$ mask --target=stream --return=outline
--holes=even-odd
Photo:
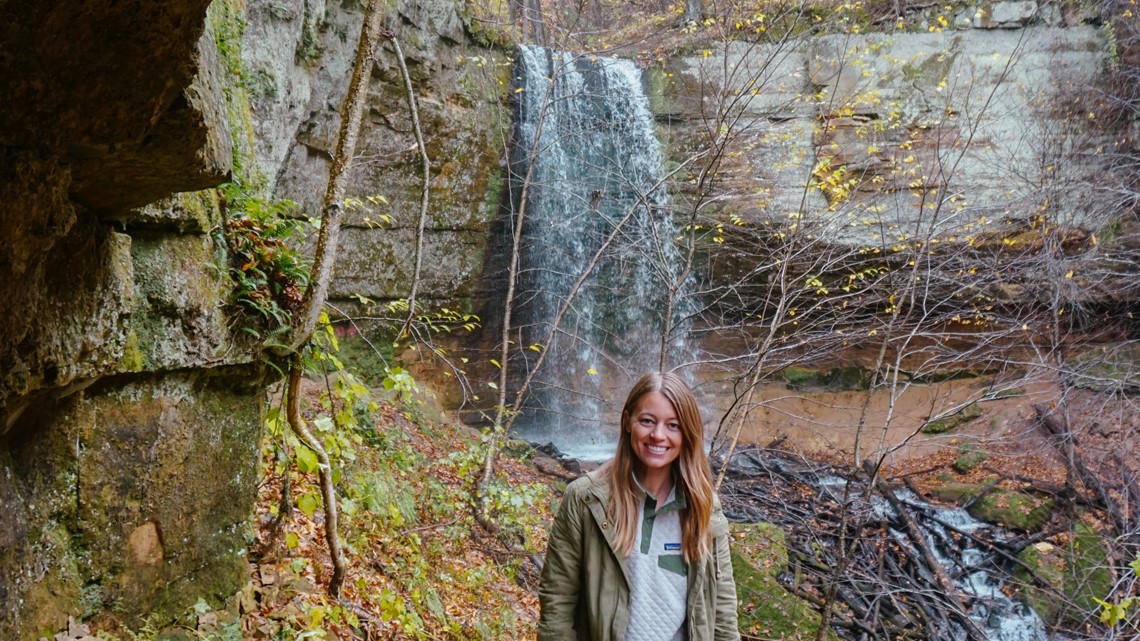
[[[754,448],[734,454],[722,492],[726,516],[738,522],[771,522],[786,530],[788,550],[794,568],[780,577],[783,586],[803,590],[806,586],[794,586],[800,576],[818,592],[837,564],[842,562],[841,548],[846,543],[853,552],[846,570],[840,573],[836,597],[846,605],[848,616],[836,616],[836,631],[845,639],[892,639],[911,634],[930,641],[1061,641],[1061,637],[1049,635],[1042,620],[1027,605],[1007,595],[1016,535],[1010,531],[976,520],[962,508],[933,505],[906,488],[895,488],[881,481],[871,488],[865,474],[852,475],[850,483],[836,469],[779,451]]]

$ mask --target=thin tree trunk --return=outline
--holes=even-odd
[[[310,341],[326,299],[333,266],[335,262],[345,194],[345,176],[354,155],[364,108],[376,40],[380,33],[379,0],[369,0],[366,6],[352,74],[342,110],[337,146],[332,162],[322,210],[321,226],[309,281],[289,346],[292,356],[288,380],[287,415],[290,426],[301,442],[314,451],[320,464],[319,473],[324,507],[326,540],[334,570],[327,590],[331,596],[337,596],[345,576],[345,561],[341,550],[337,529],[338,511],[328,455],[319,441],[309,432],[299,411],[299,396],[302,367],[301,349]]]
[[[333,573],[328,586],[328,593],[334,597],[338,596],[346,571],[346,563],[341,550],[338,533],[338,511],[330,461],[324,448],[308,429],[299,409],[300,383],[303,369],[299,352],[294,355],[289,375],[287,397],[287,416],[289,424],[302,443],[316,454],[319,465],[318,475],[324,506],[324,522],[326,539],[333,567]]]
[[[417,230],[413,277],[411,291],[407,300],[408,308],[408,316],[398,335],[409,334],[415,314],[416,299],[422,270],[424,236],[428,210],[431,163],[427,153],[412,84],[400,43],[394,35],[391,39],[405,86],[406,95],[415,135],[422,162],[422,187],[419,217]]]
[[[371,69],[375,45],[379,35],[381,14],[377,0],[370,0],[366,6],[361,34],[349,86],[342,108],[341,121],[336,150],[332,160],[326,191],[322,206],[321,225],[309,281],[302,303],[302,312],[297,316],[289,351],[296,351],[309,341],[325,303],[337,252],[346,188],[346,174],[354,155],[367,95],[367,84]]]

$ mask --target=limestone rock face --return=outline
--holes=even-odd
[[[727,94],[747,96],[738,107],[749,119],[726,159],[725,184],[740,206],[761,217],[779,218],[791,210],[813,211],[824,197],[814,189],[807,207],[799,205],[804,185],[811,181],[814,164],[822,157],[862,178],[856,190],[864,200],[907,189],[914,180],[927,187],[952,184],[968,192],[973,204],[1001,213],[1013,190],[1027,191],[1033,187],[1016,181],[1037,171],[1038,156],[1055,143],[1056,130],[1066,123],[1052,101],[1095,80],[1106,62],[1103,36],[1093,27],[1063,28],[1030,27],[1022,31],[970,31],[953,34],[870,34],[856,41],[828,35],[791,50],[732,43],[714,56],[677,59],[668,70],[675,77],[660,91],[685,97],[669,115],[681,140],[688,136],[686,122],[700,122],[710,114],[709,94],[695,90],[704,82]],[[1088,194],[1065,193],[1068,212],[1077,215]],[[874,241],[854,227],[844,232],[848,242]],[[1086,175],[1101,170],[1095,159],[1071,169]],[[892,201],[886,207],[905,221],[905,206]],[[730,79],[721,78],[723,68],[736,70]]]
[[[445,260],[424,262],[421,299],[449,302],[466,300],[482,266],[484,238],[498,210],[503,139],[510,120],[502,98],[509,66],[505,54],[470,45],[454,3],[443,0],[398,3],[397,31],[416,93],[419,116],[431,163],[426,246]],[[268,153],[277,196],[298,201],[307,215],[318,215],[340,124],[339,114],[362,17],[355,5],[297,1],[289,2],[250,2],[251,27],[247,35],[246,63],[266,85],[254,113],[259,152]],[[383,43],[377,54],[358,151],[359,161],[350,168],[350,197],[362,202],[374,195],[388,202],[348,212],[330,296],[343,302],[358,294],[382,301],[404,298],[410,291],[422,187],[421,163],[404,86],[393,45]]]
[[[94,211],[143,205],[173,192],[214,186],[229,172],[228,144],[210,137],[219,132],[212,109],[218,87],[209,50],[199,48],[208,0],[176,0],[154,3],[95,0],[57,4],[5,1],[0,4],[0,20],[4,25],[5,56],[0,60],[0,93],[6,97],[0,108],[0,148],[50,150],[69,161],[74,199]]]
[[[680,57],[654,73],[655,102],[676,163],[701,143],[702,129],[714,117],[722,96],[735,96],[729,115],[739,114],[737,135],[729,142],[719,161],[717,193],[727,227],[730,213],[755,226],[805,225],[833,246],[850,249],[900,241],[902,231],[928,224],[933,235],[966,236],[963,216],[978,222],[972,234],[1015,236],[1033,214],[1031,203],[1045,200],[1054,219],[1072,228],[1093,229],[1107,217],[1108,204],[1094,192],[1095,176],[1107,171],[1109,153],[1120,137],[1095,122],[1102,107],[1088,90],[1106,68],[1106,46],[1101,31],[1091,26],[1049,27],[1032,25],[1016,29],[972,29],[943,33],[904,33],[814,37],[792,47],[731,43],[707,56]],[[728,248],[709,247],[711,265],[728,283],[755,268],[744,249],[736,261]],[[997,3],[990,9],[1003,26],[1021,26],[1035,14],[1037,3]],[[941,202],[942,216],[931,216],[932,204],[922,197],[936,193],[955,196]],[[679,180],[676,189],[682,203],[690,186]],[[1005,296],[1015,291],[1012,285],[994,294]]]
[[[229,80],[207,20],[207,0],[41,3],[0,1],[0,92],[0,249],[0,449],[0,638],[21,641],[65,628],[69,615],[79,619],[106,609],[136,625],[144,615],[173,616],[200,598],[224,598],[240,585],[246,521],[252,506],[266,373],[256,346],[242,337],[228,302],[231,292],[217,194],[191,191],[213,186],[230,176],[232,160],[231,124],[225,96]]]
[[[6,639],[38,638],[43,630],[61,629],[70,614],[78,618],[107,608],[136,625],[149,613],[161,617],[176,615],[199,597],[224,599],[241,581],[248,514],[256,487],[262,373],[253,368],[228,368],[204,372],[108,379],[62,401],[48,400],[25,410],[19,433],[9,435],[0,449],[0,504],[6,516],[0,530],[0,596],[9,606],[0,613],[0,627]]]
[[[974,28],[1016,28],[1028,24],[1038,13],[1038,3],[1034,0],[1020,0],[1018,1],[1006,1],[992,3],[987,10],[984,6],[975,14],[973,24]]]

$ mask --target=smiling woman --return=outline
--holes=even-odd
[[[650,641],[717,641],[738,639],[736,597],[728,546],[728,527],[714,492],[703,445],[702,420],[692,392],[680,378],[670,373],[650,373],[641,377],[629,392],[621,416],[621,430],[615,456],[599,470],[568,485],[552,531],[540,587],[541,612],[538,641]]]
[[[672,490],[671,466],[680,454],[682,446],[682,431],[672,403],[660,391],[652,391],[642,396],[635,406],[631,416],[623,412],[623,428],[628,431],[635,458],[635,473],[649,494],[661,501]]]

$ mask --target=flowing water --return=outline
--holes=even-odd
[[[972,534],[980,529],[993,527],[974,518],[964,509],[931,506],[909,490],[901,490],[896,493],[901,501],[931,516],[920,521],[926,542],[939,562],[955,580],[958,587],[968,598],[970,617],[990,641],[1046,641],[1047,637],[1044,624],[1034,611],[1024,604],[1007,596],[1003,591],[1004,578],[994,571],[996,564],[992,554],[983,550],[976,544],[968,544],[962,550],[948,548],[944,543],[952,538],[952,533]],[[875,497],[874,506],[885,516],[893,516],[894,510],[886,501]],[[902,545],[907,542],[901,532],[891,531]],[[960,638],[966,639],[965,630],[959,630]]]
[[[641,372],[658,368],[666,293],[682,267],[674,242],[677,232],[668,211],[663,185],[663,158],[639,69],[629,60],[578,56],[536,47],[520,46],[513,71],[514,128],[510,157],[510,197],[512,225],[522,221],[522,246],[515,316],[522,357],[511,364],[515,370],[526,373],[541,350],[549,351],[515,426],[516,435],[537,442],[553,442],[562,452],[588,461],[609,458],[615,442],[620,398]],[[546,339],[562,308],[565,312],[552,341]],[[679,339],[666,341],[667,349],[681,348]]]
[[[795,537],[804,531],[803,518],[837,513],[842,504],[852,520],[887,525],[883,535],[904,551],[898,558],[922,559],[922,554],[896,509],[877,491],[869,493],[865,481],[857,477],[850,481],[829,467],[798,458],[747,449],[732,458],[733,481],[726,485],[726,512],[737,521],[770,521],[788,529],[790,545],[795,545]],[[999,543],[1013,538],[1013,534],[997,526],[977,520],[962,508],[933,505],[906,488],[891,490],[901,508],[910,513],[926,547],[952,580],[965,603],[968,618],[987,641],[1046,641],[1051,639],[1041,619],[1028,606],[1006,594],[1009,565],[1003,558],[979,542]],[[876,561],[865,557],[854,560],[845,576],[849,590],[861,590],[876,597],[895,592],[915,591],[914,584],[892,583],[894,574],[880,572]],[[965,641],[970,637],[960,622],[950,617],[949,626],[928,637],[940,641]],[[813,546],[832,539],[818,531],[806,539]],[[879,575],[882,584],[860,583],[860,577]],[[876,528],[863,528],[860,536],[865,539],[877,537]],[[931,577],[928,589],[939,591]]]

